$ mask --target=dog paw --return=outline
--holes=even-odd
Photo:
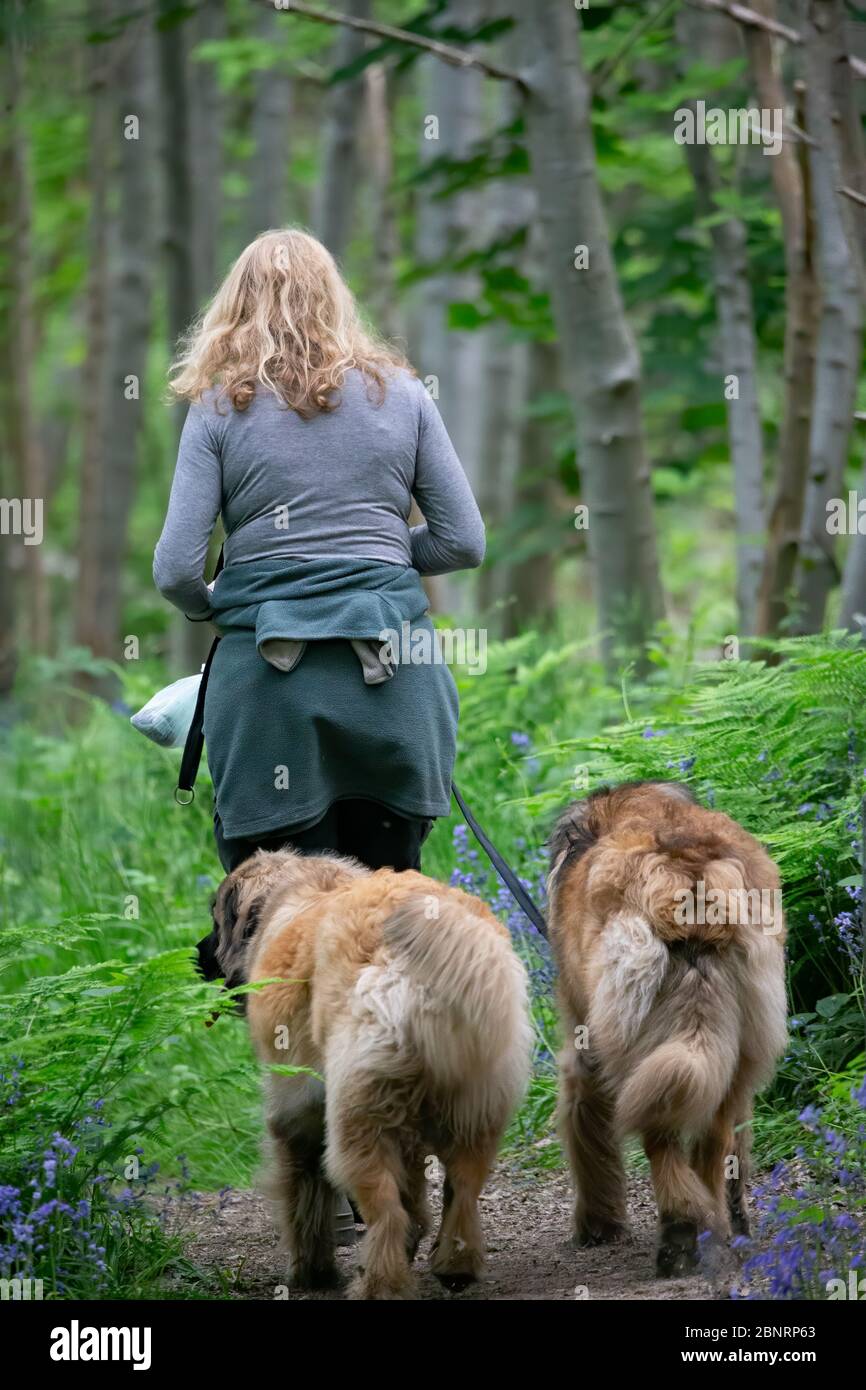
[[[366,1272],[361,1272],[352,1281],[347,1290],[347,1298],[351,1301],[389,1301],[412,1300],[416,1295],[416,1288],[414,1280],[407,1280],[394,1283],[369,1277]]]
[[[430,1263],[431,1271],[442,1284],[451,1291],[460,1291],[480,1278],[484,1265],[484,1255],[478,1250],[464,1245],[459,1249],[452,1246],[449,1251],[442,1245],[434,1250]]]
[[[571,1244],[579,1248],[591,1247],[615,1242],[623,1237],[626,1232],[626,1227],[623,1223],[606,1219],[585,1217],[576,1222]]]
[[[679,1278],[693,1273],[698,1266],[699,1256],[697,1237],[697,1226],[694,1222],[680,1221],[666,1224],[663,1228],[656,1258],[656,1274],[662,1278]]]
[[[324,1290],[340,1288],[343,1282],[343,1277],[335,1264],[318,1265],[304,1264],[299,1264],[292,1269],[290,1277],[290,1285],[294,1288],[308,1290]]]
[[[477,1281],[479,1276],[475,1273],[462,1273],[443,1271],[434,1271],[436,1277],[445,1289],[453,1293],[460,1293]]]

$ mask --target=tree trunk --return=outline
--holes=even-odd
[[[352,221],[358,175],[358,134],[365,87],[361,78],[335,84],[328,93],[320,172],[314,200],[313,227],[316,234],[339,261],[344,256],[352,235]],[[340,31],[334,45],[333,62],[335,70],[346,66],[364,52],[364,37],[348,27]],[[368,18],[370,14],[370,0],[346,0],[343,11],[351,17]]]
[[[763,441],[759,399],[753,305],[746,253],[746,233],[742,222],[733,216],[711,226],[712,257],[720,360],[726,383],[726,400],[729,442],[733,476],[737,541],[737,571],[736,588],[739,632],[744,635],[754,634],[763,555],[761,542],[764,524]],[[716,211],[715,196],[721,185],[710,147],[699,145],[685,146],[702,216]],[[737,390],[737,399],[727,399],[733,389]]]
[[[837,104],[837,127],[839,131],[841,167],[845,185],[866,196],[866,142],[864,138],[860,97],[860,78],[856,77],[849,63],[842,62],[837,64],[834,76],[834,93]],[[866,266],[866,210],[860,205],[851,205],[849,215],[855,239],[854,244],[858,256],[861,276]],[[842,16],[840,43],[843,52],[854,56],[863,45],[860,35],[862,23]]]
[[[116,115],[110,83],[115,44],[88,45],[88,81],[90,97],[89,170],[90,209],[88,243],[89,262],[86,297],[86,330],[87,352],[82,382],[83,402],[83,431],[79,510],[78,571],[75,593],[75,641],[96,651],[103,646],[94,620],[100,603],[99,561],[91,543],[100,528],[106,464],[109,282],[108,272],[110,164],[106,152],[114,148]],[[88,18],[94,31],[103,31],[111,17],[107,0],[93,0]]]
[[[188,68],[189,90],[189,162],[192,179],[192,204],[194,288],[194,313],[198,312],[215,291],[220,277],[220,223],[222,207],[221,185],[224,109],[214,63],[194,58]],[[182,27],[189,30],[192,52],[198,45],[225,38],[227,24],[224,0],[206,0],[192,20]]]
[[[509,567],[507,581],[508,606],[506,610],[505,636],[518,635],[528,627],[548,627],[555,613],[555,551],[549,540],[551,518],[556,516],[559,488],[551,463],[552,444],[550,427],[546,421],[531,413],[531,408],[541,395],[557,387],[560,366],[559,355],[555,344],[538,341],[524,344],[526,363],[526,386],[522,403],[523,415],[519,429],[519,449],[513,505],[515,513],[524,517],[518,549],[529,546],[529,553],[516,559]]]
[[[164,172],[164,222],[162,233],[167,272],[167,316],[170,347],[173,354],[179,340],[188,329],[198,310],[194,238],[194,188],[191,166],[191,114],[187,75],[190,62],[191,36],[189,20],[175,21],[158,30],[158,55],[161,103],[163,112],[162,147],[162,164]],[[161,11],[171,13],[173,0],[160,0]]]
[[[459,301],[475,303],[478,296],[477,276],[444,268],[424,278],[418,297],[411,340],[413,361],[422,379],[433,386],[440,412],[474,491],[480,487],[481,414],[483,343],[481,331],[449,329],[449,305]],[[482,77],[476,70],[459,70],[431,58],[423,60],[421,163],[444,158],[465,159],[482,132]],[[421,265],[436,266],[470,248],[484,207],[479,191],[472,189],[437,199],[429,185],[422,184],[416,210],[416,256]],[[438,584],[440,606],[454,613],[466,606],[467,587],[445,576]],[[468,29],[478,15],[476,0],[458,0],[450,5],[445,17]]]
[[[162,163],[164,182],[164,206],[162,236],[167,270],[167,319],[170,348],[172,354],[200,311],[204,297],[213,290],[217,222],[213,201],[217,184],[213,183],[205,200],[210,210],[209,223],[201,205],[198,209],[200,159],[213,181],[218,162],[220,120],[207,129],[207,111],[213,115],[210,90],[205,79],[189,82],[192,46],[201,33],[188,18],[168,20],[175,6],[172,0],[159,0],[167,25],[158,30],[158,57],[162,114]],[[208,624],[191,623],[178,615],[170,631],[170,664],[174,670],[186,673],[200,668],[213,635]],[[179,437],[187,407],[182,402],[174,408],[175,438]],[[206,141],[206,148],[200,152],[195,143],[197,136]]]
[[[860,632],[866,639],[866,534],[861,534],[859,530],[851,538],[844,570],[840,619],[840,625],[853,632]],[[862,501],[866,496],[866,469],[861,478],[858,499]]]
[[[651,480],[642,426],[640,365],[636,345],[625,315],[609,242],[597,176],[590,116],[591,91],[582,65],[574,12],[565,5],[551,6],[543,0],[526,0],[519,12],[519,37],[526,63],[523,74],[528,86],[525,114],[540,217],[546,236],[549,285],[578,432],[578,458],[589,515],[589,543],[605,660],[611,671],[622,649],[639,651],[663,608],[656,547]],[[575,246],[588,248],[588,268],[575,269]]]
[[[130,21],[115,42],[118,52],[112,75],[108,142],[100,145],[99,157],[112,171],[118,185],[118,213],[110,228],[108,251],[108,305],[105,432],[97,466],[90,471],[87,497],[82,499],[79,533],[79,593],[87,595],[87,604],[78,605],[77,638],[99,656],[120,660],[123,578],[129,518],[135,492],[144,385],[151,322],[154,178],[158,146],[152,33],[147,22]]]
[[[510,564],[510,541],[515,505],[515,489],[521,462],[520,452],[529,424],[525,411],[531,386],[528,381],[535,344],[517,337],[510,323],[498,320],[484,331],[484,356],[481,388],[477,499],[488,530],[488,557],[478,575],[476,601],[487,625],[504,632],[511,622],[514,601],[513,585],[526,577]],[[487,243],[506,238],[531,227],[535,217],[535,199],[529,179],[509,177],[488,185],[484,220]],[[499,84],[496,94],[495,118],[499,128],[510,129],[520,116],[520,96],[515,84]],[[509,67],[515,67],[518,55],[513,52],[512,34],[509,30],[502,47],[502,58]],[[535,271],[527,244],[520,254],[520,269],[529,276]],[[507,15],[507,4],[500,0],[487,11],[489,19]]]
[[[289,146],[292,110],[292,83],[286,71],[278,66],[256,72],[251,124],[251,133],[254,146],[249,169],[249,190],[246,235],[250,241],[262,231],[284,225],[289,220],[288,191]],[[280,15],[273,9],[261,8],[255,15],[255,32],[259,39],[276,44],[284,33]]]
[[[806,114],[809,134],[817,143],[808,151],[815,227],[816,259],[821,298],[815,357],[815,387],[810,439],[810,463],[799,560],[795,578],[797,601],[796,630],[814,633],[822,628],[828,595],[838,575],[833,540],[827,529],[827,501],[842,494],[862,350],[863,313],[861,280],[855,234],[850,225],[851,208],[838,190],[843,181],[841,153],[834,123],[835,94],[840,63],[847,62],[842,43],[844,35],[843,8],[839,0],[809,0],[804,33],[807,77]]]
[[[20,430],[18,405],[13,387],[14,362],[19,358],[15,330],[16,318],[7,310],[0,321],[0,443],[0,496],[9,500],[20,495]],[[12,191],[16,183],[17,138],[13,124],[17,104],[10,99],[0,114],[0,296],[4,305],[11,306],[16,297],[15,286],[21,260],[16,244],[16,234],[19,224],[13,206]],[[18,543],[12,535],[0,533],[0,701],[13,690],[18,665],[17,578],[12,554]],[[10,74],[11,43],[8,39],[0,54],[4,90],[11,99],[13,86]]]
[[[4,430],[9,462],[2,470],[3,496],[42,510],[43,535],[47,519],[44,514],[47,505],[43,455],[33,410],[32,377],[35,359],[35,332],[32,286],[32,228],[31,193],[27,142],[21,111],[24,57],[21,27],[24,10],[20,0],[13,0],[6,22],[8,27],[2,53],[4,100],[2,138],[0,149],[0,196],[4,204],[2,272],[5,326],[2,333]],[[50,622],[49,594],[43,562],[43,543],[25,544],[24,539],[0,534],[3,553],[0,580],[3,601],[0,622],[0,694],[10,690],[16,667],[16,559],[23,573],[23,620],[29,646],[38,653],[48,650]]]
[[[508,324],[496,322],[486,332],[481,398],[479,402],[481,433],[476,499],[485,522],[488,538],[488,550],[507,525],[514,508],[514,483],[517,464],[513,451],[521,426],[517,393],[520,382],[521,357],[525,357],[530,345],[515,342]],[[477,583],[477,605],[489,626],[502,626],[496,611],[506,594],[505,567],[502,560],[487,558],[479,573]]]
[[[788,597],[796,563],[809,464],[809,442],[813,392],[817,297],[814,272],[807,145],[784,141],[778,154],[769,159],[770,172],[782,221],[786,274],[785,293],[784,392],[775,489],[769,510],[766,548],[758,603],[757,630],[761,635],[776,635],[788,612]],[[787,101],[770,35],[747,25],[743,31],[759,108],[770,110],[786,110]],[[796,84],[796,124],[805,129],[805,88]],[[755,8],[772,20],[776,17],[775,0],[756,0]]]
[[[367,124],[367,136],[369,141],[372,206],[371,225],[373,248],[371,307],[376,326],[389,338],[396,337],[400,331],[399,313],[394,276],[399,252],[399,240],[392,195],[393,155],[391,144],[392,124],[388,100],[387,70],[384,64],[369,65],[364,74]]]
[[[846,183],[861,193],[866,193],[866,174],[861,117],[850,69],[847,64],[838,88],[843,102],[842,132],[844,165]],[[861,633],[866,639],[866,535],[858,529],[850,541],[843,577],[840,624],[851,631]],[[847,51],[863,58],[863,44],[859,24],[847,24]],[[866,211],[859,207],[854,209],[854,217],[858,228],[861,266],[866,259]],[[863,470],[857,500],[866,499],[866,469]]]
[[[763,533],[765,517],[763,473],[763,434],[760,410],[754,314],[746,247],[746,231],[741,219],[730,215],[724,221],[713,220],[710,231],[717,325],[717,349],[723,377],[733,483],[736,532],[736,594],[739,632],[745,636],[755,632],[757,602],[763,564]],[[723,16],[681,9],[676,28],[683,52],[717,65],[729,60],[739,52],[739,35],[735,23]],[[723,184],[710,146],[692,143],[683,147],[695,187],[698,213],[705,218],[718,213],[717,198]]]
[[[16,318],[10,310],[17,297],[17,279],[23,259],[16,243],[20,234],[20,218],[16,211],[13,191],[21,180],[17,171],[20,155],[17,121],[20,86],[18,39],[7,31],[0,52],[0,78],[6,98],[0,110],[0,300],[6,308],[0,322],[0,495],[8,500],[20,495],[21,455],[19,405],[13,386],[14,365],[19,356],[15,330]],[[17,544],[13,535],[0,532],[0,701],[13,690],[18,665],[17,586],[13,552]],[[17,12],[7,17],[7,22],[17,22]]]

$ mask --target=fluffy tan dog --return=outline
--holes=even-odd
[[[525,974],[504,928],[479,900],[413,872],[369,871],[354,861],[331,856],[305,856],[288,850],[256,854],[223,880],[214,905],[214,951],[228,983],[273,981],[247,997],[251,1036],[261,1062],[310,1069],[320,1076],[267,1074],[267,1119],[273,1154],[274,1183],[296,1283],[318,1286],[334,1283],[333,1232],[335,1191],[351,1193],[368,1228],[352,1298],[392,1298],[412,1296],[411,1260],[429,1224],[425,1169],[426,1156],[437,1155],[445,1168],[444,1211],[432,1258],[432,1271],[454,1286],[478,1277],[484,1260],[477,1202],[505,1126],[526,1085],[532,1039],[527,1015]]]
[[[560,1121],[576,1188],[575,1240],[587,1245],[617,1238],[626,1222],[625,1179],[620,1144],[627,1132],[640,1134],[650,1163],[660,1219],[657,1273],[668,1278],[685,1272],[696,1264],[699,1231],[748,1233],[744,1188],[754,1093],[768,1080],[785,1045],[784,926],[777,869],[757,841],[726,815],[705,810],[677,783],[647,782],[604,788],[569,809],[559,821],[551,841],[551,936],[560,969],[560,996],[566,1039],[560,1063]]]

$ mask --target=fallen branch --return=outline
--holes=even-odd
[[[863,194],[848,186],[843,185],[838,187],[837,191],[859,205],[866,206],[866,195]]]
[[[309,6],[296,0],[275,0],[261,0],[267,7],[279,13],[294,14],[321,23],[348,27],[384,40],[390,40],[422,50],[453,66],[461,68],[476,68],[492,78],[512,82],[523,90],[528,89],[525,81],[518,73],[500,66],[466,49],[462,49],[429,37],[386,24]]]

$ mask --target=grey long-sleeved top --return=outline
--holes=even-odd
[[[470,488],[436,406],[420,381],[401,369],[388,379],[384,403],[376,404],[360,371],[348,373],[337,408],[304,421],[269,391],[260,389],[247,410],[239,413],[212,393],[190,408],[184,425],[165,524],[154,555],[154,580],[161,593],[191,618],[206,618],[210,609],[204,574],[209,538],[220,512],[226,533],[225,564],[277,557],[300,560],[349,555],[412,567],[427,576],[479,566],[484,554],[484,526]],[[425,523],[410,528],[408,521],[413,497],[423,513]]]

